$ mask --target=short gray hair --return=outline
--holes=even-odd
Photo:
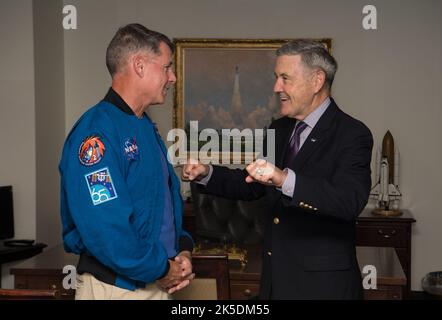
[[[291,41],[290,41],[282,45],[276,52],[276,56],[289,55],[301,55],[301,60],[305,66],[312,70],[319,69],[325,73],[325,84],[328,89],[331,89],[335,74],[337,70],[337,62],[330,54],[325,46],[321,43],[317,41],[308,39],[300,39]]]
[[[106,55],[106,65],[111,76],[118,72],[125,65],[128,54],[137,52],[141,50],[146,50],[158,55],[161,53],[159,47],[161,42],[164,42],[170,49],[174,53],[174,45],[168,37],[161,33],[148,29],[141,24],[133,23],[120,28],[116,33],[107,48]]]

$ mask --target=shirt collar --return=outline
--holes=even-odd
[[[314,128],[316,124],[327,109],[331,102],[330,97],[327,97],[318,107],[303,120],[310,128]]]
[[[132,115],[136,115],[133,111],[129,106],[113,88],[111,86],[103,100],[104,101],[110,103],[114,105],[122,111],[127,114]]]

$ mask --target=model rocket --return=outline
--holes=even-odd
[[[398,210],[398,203],[401,196],[398,185],[399,183],[399,152],[394,146],[394,140],[390,132],[388,130],[383,139],[382,146],[382,150],[377,149],[376,156],[376,161],[375,184],[370,193],[374,197],[377,199],[377,206],[378,210],[390,211],[391,210]]]

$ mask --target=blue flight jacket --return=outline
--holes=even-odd
[[[77,254],[88,253],[117,273],[115,285],[122,288],[133,290],[162,277],[168,271],[168,254],[159,239],[164,213],[164,194],[169,186],[163,186],[160,155],[154,153],[158,148],[152,144],[158,142],[163,153],[167,157],[166,148],[154,125],[146,114],[139,118],[106,101],[101,101],[85,113],[77,122],[66,139],[59,167],[61,178],[61,213],[65,251]],[[179,181],[172,166],[167,162],[170,179],[170,186],[176,235],[176,251],[179,252],[179,242],[182,237],[192,238],[182,228],[183,203],[181,198]]]

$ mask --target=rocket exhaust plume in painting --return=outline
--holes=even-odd
[[[388,130],[383,139],[382,146],[382,151],[378,148],[376,152],[376,161],[375,184],[370,193],[371,196],[377,200],[376,207],[373,211],[373,214],[388,216],[397,216],[403,213],[399,209],[399,200],[401,196],[401,193],[399,189],[399,152],[396,147],[395,149],[393,136],[391,134]]]

